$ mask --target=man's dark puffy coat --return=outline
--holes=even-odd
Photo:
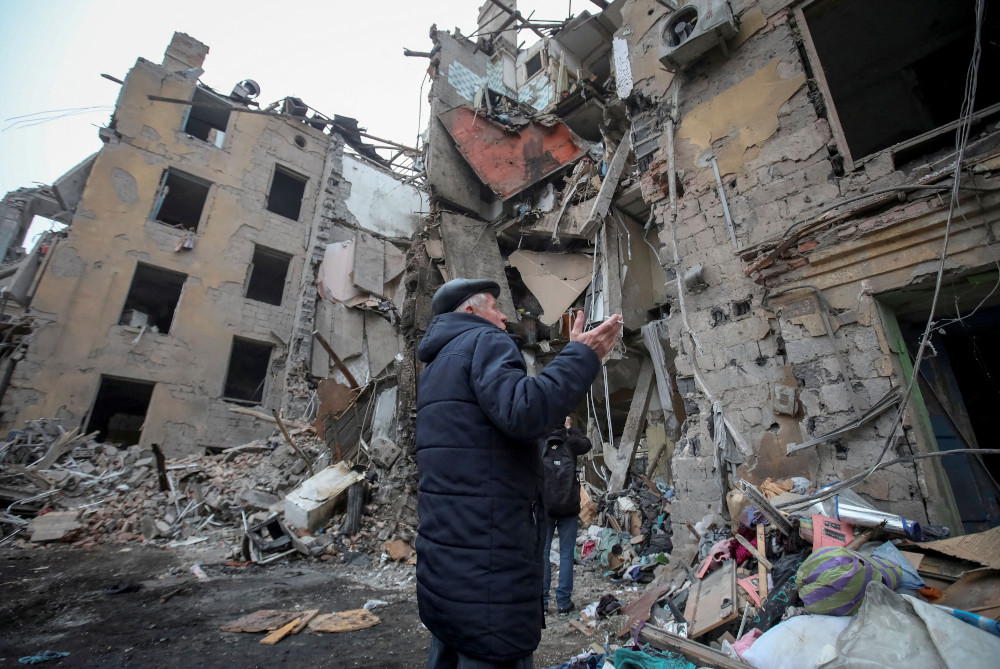
[[[578,515],[581,509],[580,496],[580,486],[576,475],[577,457],[586,453],[593,447],[591,442],[579,429],[560,426],[552,431],[545,440],[542,448],[544,489],[543,497],[546,514],[553,518],[564,518]]]
[[[600,368],[598,356],[586,345],[571,341],[537,378],[528,377],[520,353],[509,335],[485,319],[470,314],[450,312],[434,317],[418,349],[419,360],[429,363],[421,375],[418,388],[416,443],[419,477],[417,558],[417,594],[421,620],[438,639],[464,654],[492,662],[506,662],[525,657],[536,650],[542,629],[542,554],[541,463],[537,443],[579,403]]]

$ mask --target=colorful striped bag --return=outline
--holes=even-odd
[[[797,572],[797,581],[799,585],[799,595],[807,612],[814,614],[837,615],[852,615],[862,602],[867,584],[878,577],[890,589],[897,589],[902,579],[902,569],[892,562],[872,556],[865,556],[842,547],[825,547],[816,551],[801,564]]]

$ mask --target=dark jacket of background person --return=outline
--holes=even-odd
[[[464,654],[497,663],[526,657],[538,647],[543,622],[541,603],[543,527],[539,441],[580,402],[599,370],[600,361],[592,349],[581,342],[571,341],[537,378],[528,377],[520,353],[509,335],[483,318],[471,314],[451,312],[434,317],[418,349],[418,358],[428,364],[419,379],[416,427],[416,447],[419,478],[417,555],[417,588],[420,619],[436,637]]]
[[[551,432],[543,444],[544,498],[545,510],[548,516],[554,518],[563,518],[575,516],[580,513],[580,485],[576,477],[577,456],[587,453],[592,447],[591,441],[578,429],[561,426]]]

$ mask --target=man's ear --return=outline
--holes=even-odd
[[[473,314],[475,313],[475,308],[471,305],[466,305],[463,311],[464,313]]]

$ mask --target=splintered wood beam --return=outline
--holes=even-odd
[[[643,430],[654,384],[654,373],[652,360],[645,357],[640,370],[628,416],[619,446],[616,450],[612,444],[604,449],[605,462],[612,472],[609,482],[608,493],[623,490],[629,469],[634,459],[640,436]]]
[[[587,222],[581,232],[582,236],[589,237],[593,230],[608,213],[615,193],[617,189],[626,161],[632,150],[631,130],[629,130],[622,139],[614,155],[608,165],[607,172],[604,178]]]
[[[324,349],[333,360],[336,367],[345,377],[352,389],[357,389],[359,385],[355,378],[344,363],[335,352],[320,332],[317,330],[311,334]]]

